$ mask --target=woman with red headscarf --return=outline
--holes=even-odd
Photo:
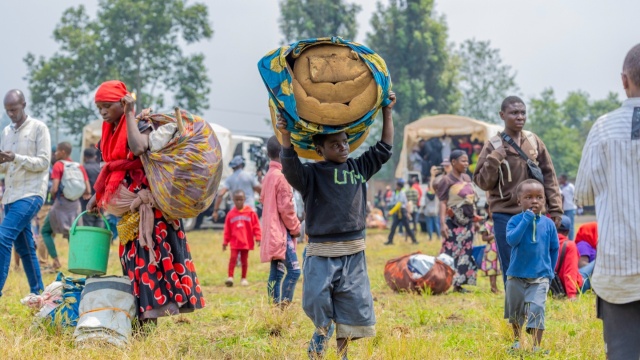
[[[102,208],[123,218],[118,224],[120,243],[119,253],[124,274],[129,276],[138,304],[138,316],[140,321],[151,320],[155,321],[157,317],[191,311],[205,307],[205,302],[197,277],[184,231],[180,221],[167,221],[160,210],[154,207],[148,181],[139,158],[149,147],[149,134],[152,129],[151,122],[136,119],[134,108],[135,100],[127,91],[124,83],[114,80],[103,83],[96,92],[95,102],[104,121],[102,128],[102,137],[98,146],[101,151],[104,164],[94,187],[96,192],[87,205],[87,210],[95,212]]]

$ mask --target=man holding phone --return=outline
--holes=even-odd
[[[35,249],[35,244],[31,230],[31,220],[41,208],[47,192],[51,151],[51,144],[49,130],[43,122],[26,115],[25,111],[26,103],[24,95],[20,90],[10,90],[4,98],[4,104],[5,110],[12,123],[3,129],[0,135],[0,173],[5,173],[5,190],[2,201],[5,208],[5,216],[0,226],[0,297],[8,274],[12,249],[14,245],[22,261],[29,284],[31,293],[38,293],[44,289],[39,265]]]

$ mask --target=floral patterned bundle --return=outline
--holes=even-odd
[[[155,130],[164,125],[173,123],[177,125],[177,133],[160,149],[156,151],[147,151],[141,158],[155,202],[155,206],[160,209],[167,220],[173,220],[195,217],[209,207],[213,202],[222,174],[222,158],[221,147],[213,129],[205,120],[200,117],[176,108],[176,114],[149,114],[144,112],[139,116],[141,120],[150,120]]]

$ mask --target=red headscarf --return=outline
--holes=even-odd
[[[577,232],[575,238],[575,242],[578,243],[584,241],[588,243],[593,249],[597,249],[598,237],[597,222],[590,222],[582,225]]]
[[[94,187],[96,191],[96,199],[99,207],[110,201],[125,177],[127,170],[134,170],[132,175],[135,177],[143,176],[142,170],[142,164],[140,160],[135,158],[133,154],[128,148],[126,115],[124,113],[117,124],[113,124],[104,122],[102,126],[102,136],[100,144],[100,148],[102,155],[102,160],[107,163],[102,169]],[[95,102],[119,102],[124,96],[128,94],[126,86],[123,82],[116,80],[111,80],[101,84],[95,95]]]

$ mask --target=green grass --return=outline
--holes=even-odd
[[[100,347],[91,349],[74,349],[71,330],[49,329],[33,325],[33,318],[29,309],[19,303],[19,299],[30,292],[23,272],[11,270],[0,304],[0,359],[34,359],[46,356],[64,359],[306,359],[306,348],[314,327],[301,308],[302,282],[298,284],[293,305],[284,313],[269,304],[266,294],[269,265],[260,263],[258,249],[250,253],[249,287],[224,287],[229,252],[221,252],[221,232],[208,230],[188,233],[188,237],[197,271],[207,302],[207,308],[194,313],[160,319],[158,327],[148,337],[135,337],[127,348]],[[418,237],[420,245],[413,245],[396,235],[396,246],[383,246],[387,232],[372,230],[367,235],[367,259],[377,320],[377,337],[355,341],[350,345],[349,356],[354,359],[534,359],[543,357],[524,351],[514,356],[506,352],[512,341],[510,327],[502,317],[504,296],[490,293],[488,278],[479,277],[478,286],[468,287],[473,293],[436,296],[395,293],[388,288],[383,277],[383,269],[387,260],[418,250],[428,254],[439,254],[440,241],[427,242],[424,234]],[[604,359],[601,322],[595,316],[595,296],[589,292],[574,302],[547,299],[546,329],[542,346],[552,352],[546,359]],[[121,274],[116,245],[111,248],[109,274]],[[57,243],[62,262],[66,266],[67,242],[59,237]],[[333,340],[326,359],[338,359]],[[45,285],[53,281],[55,275],[44,275]],[[299,246],[298,253],[300,257],[304,246]],[[528,338],[524,346],[532,346]],[[239,268],[235,278],[239,281]]]

